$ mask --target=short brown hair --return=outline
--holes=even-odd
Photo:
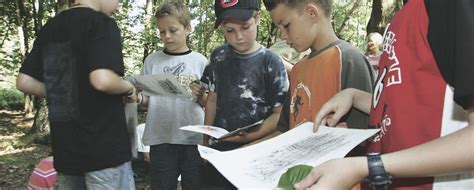
[[[280,4],[282,4],[288,7],[293,8],[301,8],[306,4],[311,2],[316,4],[324,10],[325,17],[326,15],[329,19],[332,8],[332,0],[263,0],[265,6],[268,11],[272,11],[274,9]]]
[[[171,0],[170,1],[166,1],[160,5],[155,14],[155,16],[157,20],[168,16],[172,16],[176,18],[180,24],[181,24],[185,27],[189,26],[191,21],[190,15],[188,7],[181,2],[182,1]]]

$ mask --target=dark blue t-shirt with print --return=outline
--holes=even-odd
[[[272,113],[272,109],[281,106],[287,94],[289,85],[286,71],[281,60],[276,54],[265,48],[261,48],[254,52],[249,54],[239,54],[234,52],[230,45],[226,44],[217,48],[212,52],[209,65],[206,69],[201,82],[208,83],[210,91],[217,93],[216,113],[213,125],[231,131],[267,118]]]

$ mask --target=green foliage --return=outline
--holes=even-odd
[[[138,74],[141,69],[145,57],[151,53],[162,50],[163,45],[157,32],[156,21],[153,16],[154,11],[163,0],[154,0],[154,4],[150,13],[145,14],[146,0],[121,0],[120,10],[113,16],[116,20],[121,31],[126,75],[131,75]],[[24,41],[19,37],[22,35],[19,31],[23,25],[19,25],[20,21],[25,22],[27,36],[26,43],[27,52],[29,52],[35,39],[34,20],[38,15],[35,11],[38,5],[34,6],[32,1],[22,1],[25,11],[19,21],[17,17],[18,9],[15,1],[3,1],[0,7],[1,20],[0,25],[0,41],[1,45],[0,54],[0,78],[12,82],[20,66],[24,56],[21,51],[20,45]],[[193,31],[188,37],[188,43],[190,48],[207,56],[209,56],[212,50],[225,42],[223,32],[219,29],[214,29],[214,0],[182,0],[189,6],[192,20]],[[332,16],[334,29],[337,30],[347,18],[345,27],[337,35],[342,39],[349,41],[362,51],[366,50],[366,26],[369,19],[372,1],[368,0],[361,0],[361,3],[353,13],[349,13],[355,1],[339,0],[333,1],[333,11]],[[272,22],[269,13],[265,9],[265,5],[261,4],[259,32],[256,40],[267,48],[275,42],[277,31],[272,31]],[[48,0],[43,1],[37,1],[43,5],[44,11],[42,18],[43,25],[50,18],[57,14],[58,1]]]
[[[367,47],[366,38],[366,30],[367,24],[370,18],[372,0],[361,0],[360,6],[351,14],[349,13],[352,8],[354,4],[354,1],[350,1],[336,0],[333,4],[332,22],[335,32],[343,23],[344,19],[348,16],[348,20],[346,21],[346,25],[340,33],[335,33],[338,37],[349,42],[363,52],[365,52]]]
[[[309,174],[312,168],[311,166],[305,165],[298,165],[290,168],[280,177],[278,184],[278,189],[290,190],[293,189],[293,185],[298,182],[300,181]]]
[[[24,94],[19,91],[15,89],[11,88],[0,88],[0,109],[9,110],[20,110],[23,108],[24,102]]]

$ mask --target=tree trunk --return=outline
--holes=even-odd
[[[382,19],[382,0],[373,0],[372,3],[372,7],[371,16],[368,23],[367,28],[367,34],[374,32],[377,32],[382,33],[382,30],[380,26],[378,25],[381,23]]]
[[[16,7],[15,24],[16,24],[18,33],[17,33],[19,41],[20,53],[20,57],[22,63],[27,54],[27,50],[28,38],[28,34],[25,21],[26,12],[24,6],[24,1],[22,0],[16,0],[15,3]],[[33,110],[33,105],[32,96],[30,95],[26,95],[25,93],[24,98],[25,96],[24,112],[25,116],[31,114]]]
[[[356,1],[353,5],[351,9],[346,15],[340,26],[337,28],[336,33],[337,36],[340,36],[341,31],[344,29],[347,24],[348,21],[355,11],[359,8],[361,4],[361,0],[356,0]]]
[[[17,27],[19,43],[20,50],[21,56],[21,60],[22,62],[26,54],[27,46],[26,44],[27,38],[24,37],[27,37],[27,30],[25,22],[24,24],[25,11],[24,4],[23,0],[17,0],[15,1],[17,10],[16,11],[16,16],[15,23]]]
[[[147,32],[151,31],[152,24],[150,21],[153,14],[153,10],[154,2],[153,0],[147,0],[145,8],[145,14],[144,19],[145,27],[144,31]],[[150,41],[146,41],[144,44],[143,54],[143,58],[142,62],[144,62],[144,61],[149,54],[150,54],[152,50],[151,49],[152,45]]]
[[[35,98],[35,107],[37,111],[35,114],[34,121],[32,126],[27,133],[27,134],[32,135],[40,133],[45,133],[49,132],[48,109],[47,111],[46,100],[43,98]]]
[[[381,34],[383,34],[384,31],[386,26],[391,20],[394,14],[399,10],[400,10],[403,4],[403,0],[373,0],[371,17],[367,26],[367,34],[373,32],[377,32]]]
[[[34,0],[33,3],[33,12],[34,28],[35,34],[38,34],[42,26],[42,21],[44,14],[44,8],[43,1]]]

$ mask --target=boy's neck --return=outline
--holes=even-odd
[[[334,32],[335,31],[331,28],[333,27],[330,27],[325,30],[327,31],[320,31],[320,34],[316,39],[311,48],[312,51],[315,52],[320,50],[328,45],[333,42],[339,40],[339,39]]]
[[[260,49],[261,45],[255,40],[254,39],[252,47],[247,50],[248,51],[242,52],[236,51],[236,49],[231,46],[234,52],[236,53],[245,55],[246,54],[250,54]]]
[[[189,52],[191,50],[186,46],[181,48],[180,48],[176,50],[170,50],[165,47],[164,51],[168,53],[175,54],[180,54]]]

